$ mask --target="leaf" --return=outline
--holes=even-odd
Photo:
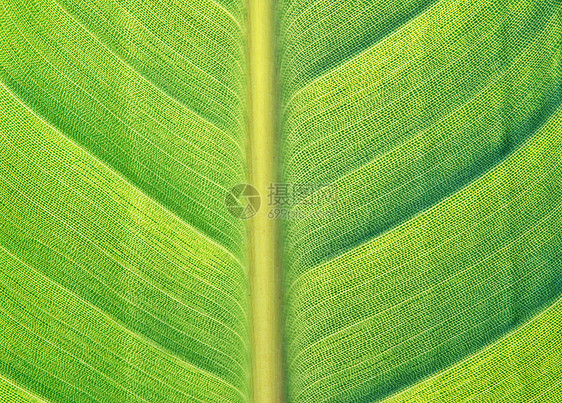
[[[443,1],[414,7],[404,2],[284,1],[281,26],[283,107],[283,181],[289,183],[319,183],[337,189],[337,203],[322,200],[319,193],[294,208],[302,219],[288,220],[284,231],[286,286],[286,339],[289,400],[294,402],[347,401],[378,401],[406,389],[395,401],[468,401],[528,401],[530,390],[538,401],[548,401],[546,393],[559,394],[553,384],[561,362],[555,358],[533,364],[521,345],[499,340],[509,332],[519,333],[559,297],[562,289],[561,264],[561,134],[560,3],[547,1]],[[521,390],[505,391],[505,396],[482,387],[507,382],[518,366],[537,365],[536,371],[520,377]],[[476,371],[468,358],[489,347],[488,362],[510,349],[515,355],[495,372],[484,363]],[[543,343],[553,357],[560,355],[556,344]],[[557,315],[542,319],[555,332]],[[461,381],[473,382],[463,389]]]
[[[469,402],[554,402],[561,400],[562,208],[561,3],[556,0],[443,0],[439,1],[293,0],[176,0],[154,1],[112,0],[1,0],[0,25],[0,401],[207,402]],[[312,191],[293,204],[274,206],[269,197],[275,182]],[[261,208],[248,222],[235,212],[256,213],[238,204],[243,183],[253,184],[261,195]],[[267,218],[280,210],[285,220]]]
[[[245,45],[241,5],[203,1],[188,3],[11,1],[2,1],[2,46],[0,56],[2,123],[0,175],[1,311],[0,374],[24,389],[52,401],[246,401],[249,394],[249,317],[245,224],[224,209],[224,192],[245,179]]]

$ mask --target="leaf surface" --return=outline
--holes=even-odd
[[[477,401],[501,401],[493,388],[476,395],[477,389],[503,374],[485,366],[476,372],[468,359],[489,346],[500,356],[509,347],[517,354],[505,366],[530,365],[531,356],[519,350],[522,346],[497,341],[510,332],[518,333],[559,298],[561,290],[561,136],[560,3],[551,1],[443,1],[432,3],[341,1],[285,1],[281,7],[282,170],[284,183],[320,185],[319,191],[292,207],[293,220],[287,220],[283,233],[285,274],[286,340],[289,400],[297,402],[378,401],[407,388],[413,388],[396,398],[414,401],[461,401],[470,394]],[[555,378],[561,361],[553,359],[527,378],[521,377],[521,390],[535,390],[537,401],[548,401],[546,388],[557,389],[545,379]],[[454,390],[449,377],[473,382]],[[559,356],[558,345],[545,342],[544,348]],[[337,200],[322,198],[322,191],[337,192]],[[514,390],[512,401],[526,401],[524,395]],[[555,326],[555,316],[547,316],[544,326]],[[422,381],[443,372],[438,381]],[[486,377],[476,379],[483,370]]]
[[[22,388],[51,401],[246,401],[249,396],[249,319],[246,225],[223,208],[226,190],[245,179],[246,105],[244,15],[243,3],[205,0],[196,2],[72,1],[48,1],[3,1],[1,10],[0,101],[2,107],[0,149],[0,205],[1,305],[0,375]]]
[[[284,388],[289,402],[555,402],[561,400],[562,238],[562,7],[559,0],[337,0],[83,0],[0,0],[0,391],[0,402],[44,401],[49,402],[278,402]],[[231,187],[250,181],[262,195],[259,214],[248,222],[230,213],[224,203]],[[272,207],[268,193],[272,182],[315,189],[312,194],[289,205],[282,223],[266,218]]]

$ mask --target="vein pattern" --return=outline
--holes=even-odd
[[[444,0],[435,3],[375,2],[317,0],[308,2],[282,1],[281,11],[282,165],[284,183],[323,185],[317,193],[291,207],[292,218],[285,222],[283,233],[284,246],[287,361],[290,402],[319,402],[377,401],[460,362],[531,320],[555,301],[562,292],[561,183],[561,16],[559,1],[480,1]],[[439,394],[443,401],[458,401],[475,391],[468,386]],[[318,197],[328,188],[336,188],[337,200]],[[544,371],[544,380],[557,374],[555,360]],[[362,15],[369,8],[369,15],[386,16],[368,24]],[[425,390],[411,401],[429,401]],[[559,352],[557,343],[546,344],[556,357]],[[474,401],[483,401],[494,395],[490,390]]]
[[[248,282],[245,223],[229,215],[224,206],[225,191],[246,178],[246,122],[245,7],[242,1],[12,1],[0,1],[1,41],[0,50],[0,328],[0,396],[30,396],[48,401],[155,401],[241,402],[249,398],[250,363]]]

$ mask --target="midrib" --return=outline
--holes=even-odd
[[[281,310],[280,285],[278,269],[278,234],[276,221],[268,218],[268,211],[265,207],[269,184],[276,182],[276,117],[275,109],[277,97],[275,81],[275,64],[273,0],[249,0],[249,62],[250,92],[249,151],[250,183],[257,188],[262,197],[262,208],[250,221],[250,275],[252,310],[252,379],[253,401],[257,403],[282,402],[283,396],[281,333]]]

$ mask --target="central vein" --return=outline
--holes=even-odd
[[[249,152],[250,178],[251,184],[257,188],[262,197],[262,207],[256,216],[250,221],[250,232],[251,240],[250,263],[252,311],[253,354],[252,363],[253,401],[257,403],[274,403],[281,402],[283,398],[281,330],[281,307],[278,244],[278,228],[275,220],[269,219],[266,198],[269,186],[276,181],[276,117],[275,110],[276,102],[274,33],[273,0],[249,0],[249,57],[250,79],[250,131]]]

